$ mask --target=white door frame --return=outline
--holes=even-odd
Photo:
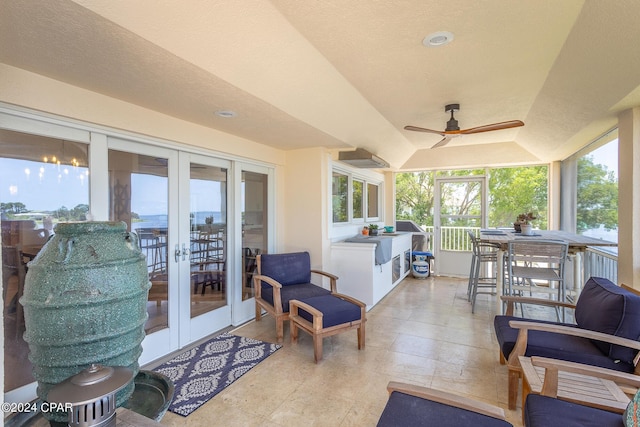
[[[234,199],[234,210],[237,218],[242,210],[242,171],[259,173],[267,175],[267,251],[272,253],[275,249],[275,223],[275,173],[274,169],[249,163],[239,162],[235,162],[233,166],[234,185],[232,193],[236,196]],[[239,325],[252,319],[255,317],[255,298],[250,298],[246,300],[242,300],[242,289],[244,285],[242,282],[242,250],[243,246],[242,237],[242,222],[239,217],[235,226],[234,250],[232,260],[230,267],[236,274],[235,288],[233,292],[232,319],[233,325]]]
[[[441,249],[441,196],[442,184],[449,183],[474,182],[479,182],[481,186],[481,218],[480,216],[481,227],[487,227],[488,219],[488,188],[486,175],[474,175],[470,176],[452,177],[450,176],[436,177],[434,183],[434,244],[433,246],[435,259],[434,268],[436,274],[457,277],[464,277],[469,275],[470,255],[470,251],[449,251]],[[472,216],[464,216],[471,218],[478,218],[473,214]]]

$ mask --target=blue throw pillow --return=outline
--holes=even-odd
[[[575,316],[577,325],[581,328],[599,332],[633,340],[638,340],[640,336],[640,296],[618,286],[605,278],[592,277],[586,283],[576,305]],[[595,345],[599,347],[601,351],[612,359],[619,360],[632,364],[637,351],[629,348],[602,342],[594,341]]]

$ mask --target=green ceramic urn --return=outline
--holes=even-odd
[[[147,319],[146,302],[150,286],[145,259],[139,248],[136,235],[127,231],[125,222],[58,223],[54,235],[46,244],[34,260],[28,264],[24,293],[20,301],[24,308],[26,331],[24,337],[29,347],[34,376],[38,383],[38,397],[46,402],[48,392],[52,387],[93,364],[130,367],[136,375],[139,369],[138,359],[142,351],[141,343],[144,337],[144,325]],[[118,406],[125,402],[134,390],[133,380],[115,396]],[[50,421],[66,421],[66,413],[43,413]]]

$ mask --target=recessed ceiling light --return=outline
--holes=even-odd
[[[216,115],[223,118],[233,118],[237,116],[237,113],[233,111],[229,110],[220,110],[215,112]]]
[[[436,47],[448,44],[454,39],[453,33],[446,31],[441,31],[430,34],[423,39],[423,45],[429,47]]]

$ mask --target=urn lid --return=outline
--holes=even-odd
[[[54,403],[70,403],[74,406],[85,404],[110,394],[114,394],[128,384],[133,377],[133,371],[126,367],[114,367],[104,366],[97,364],[93,364],[76,375],[65,380],[51,389],[47,397],[48,401]]]

